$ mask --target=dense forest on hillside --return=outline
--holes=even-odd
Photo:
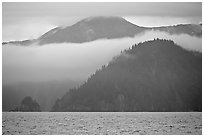
[[[52,111],[202,111],[202,57],[201,53],[185,50],[173,42],[174,41],[157,39],[154,40],[136,44],[129,49],[124,51],[118,56],[113,59],[107,66],[102,66],[102,69],[96,71],[83,85],[76,89],[72,89],[68,92],[60,99],[58,99],[52,109]]]

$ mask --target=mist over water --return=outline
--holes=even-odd
[[[106,65],[114,56],[119,55],[121,50],[127,49],[136,43],[142,42],[156,38],[166,39],[170,39],[179,45],[186,49],[191,50],[202,51],[202,39],[197,37],[193,37],[185,34],[179,35],[170,35],[167,33],[156,31],[149,31],[131,38],[115,39],[109,40],[105,39],[96,41],[79,44],[68,43],[58,44],[49,44],[41,46],[37,45],[25,47],[21,46],[9,45],[3,46],[2,51],[2,74],[3,84],[9,84],[19,82],[23,82],[27,81],[34,82],[60,80],[70,79],[75,80],[82,80],[84,81],[92,74],[103,65]]]

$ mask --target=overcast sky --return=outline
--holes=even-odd
[[[149,31],[142,35],[135,36],[134,38],[129,38],[106,40],[100,40],[79,44],[70,43],[68,44],[53,44],[41,46],[31,46],[27,47],[15,46],[4,46],[2,52],[2,75],[3,83],[10,83],[30,81],[37,81],[62,80],[66,79],[79,80],[85,80],[99,68],[103,65],[108,63],[113,57],[119,54],[122,50],[126,49],[135,43],[156,38],[161,38],[173,40],[184,48],[192,50],[202,50],[202,39],[183,34],[184,35],[170,35],[166,33]],[[202,18],[201,14],[202,8],[202,3],[3,3],[3,16],[2,20],[3,30],[3,41],[32,39],[38,37],[49,30],[57,26],[69,26],[84,18],[91,16],[102,16],[100,15],[109,16],[121,16],[130,21],[138,25],[145,26],[151,26],[170,25],[182,23],[200,23]]]
[[[59,26],[68,26],[73,24],[85,17],[102,15],[121,16],[134,23],[138,25],[145,26],[149,26],[172,25],[182,23],[198,23],[202,21],[202,3],[177,3],[163,3],[159,2],[153,3],[148,2],[142,3],[135,2],[135,3],[85,3],[28,3],[6,3],[5,1],[2,5],[2,17],[3,37],[3,41],[14,40],[20,40],[36,38],[52,28]]]

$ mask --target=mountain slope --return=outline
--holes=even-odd
[[[53,29],[47,32],[40,37],[36,39],[32,40],[19,41],[3,42],[2,44],[4,45],[9,43],[12,44],[21,45],[25,46],[30,45],[34,43],[38,43],[40,45],[55,43],[81,43],[88,42],[100,39],[112,39],[116,38],[133,37],[138,34],[149,30],[154,30],[166,32],[170,34],[187,34],[193,36],[201,37],[202,35],[202,25],[182,24],[174,26],[156,27],[152,28],[142,27],[131,23],[120,17],[106,17],[100,16],[98,17],[90,17],[82,20],[71,26],[65,27],[66,28],[58,27]]]
[[[66,93],[61,99],[57,100],[51,111],[202,111],[202,58],[201,53],[196,53],[185,50],[178,46],[172,41],[162,40],[156,40],[150,41],[133,45],[132,49],[126,50],[119,56],[113,59],[108,66],[103,66],[101,70],[97,70],[95,74],[90,77],[84,84],[77,89],[73,89]]]
[[[111,39],[115,38],[132,37],[136,34],[142,32],[144,28],[137,26],[126,21],[125,19],[117,17],[95,17],[93,18],[88,18],[81,21],[77,23],[72,26],[61,29],[56,30],[56,29],[49,31],[52,32],[50,31],[54,32],[50,35],[46,35],[46,34],[39,38],[40,44],[41,45],[51,43],[61,43],[65,42],[74,43],[80,43],[92,41],[99,39]]]
[[[161,27],[157,27],[153,28],[153,30],[157,30],[161,31],[166,32],[172,35],[175,34],[179,35],[180,34],[186,34],[192,36],[201,37],[202,35],[202,26],[200,23],[199,25],[193,24],[178,24],[180,25],[169,26]]]

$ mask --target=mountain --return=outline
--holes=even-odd
[[[186,34],[191,36],[202,37],[202,24],[179,24],[179,25],[160,27],[153,28],[153,30],[156,30],[166,32],[172,35],[175,34],[179,35],[180,34]]]
[[[60,28],[56,28],[50,31],[39,38],[39,43],[40,45],[52,43],[61,43],[65,42],[72,43],[80,43],[92,41],[99,39],[110,39],[117,38],[130,37],[134,37],[134,35],[139,33],[143,31],[144,28],[135,25],[131,23],[126,21],[125,19],[118,17],[91,17],[83,20],[77,23],[70,27],[68,27],[61,29]]]
[[[198,52],[188,51],[175,44],[173,41],[156,39],[156,40],[149,41],[133,45],[132,48],[124,51],[118,56],[114,58],[107,66],[102,66],[101,70],[98,70],[82,85],[78,88],[72,89],[68,92],[60,99],[58,99],[52,109],[52,111],[202,111],[202,55]]]
[[[156,27],[151,28],[138,26],[129,22],[123,18],[119,17],[113,17],[115,16],[108,17],[101,16],[97,17],[92,17],[86,18],[82,20],[71,26],[65,27],[57,27],[47,32],[38,38],[37,39],[21,41],[16,41],[4,42],[1,44],[5,45],[9,43],[12,44],[26,46],[30,45],[34,43],[38,43],[40,45],[55,43],[81,43],[88,42],[100,39],[111,39],[129,37],[134,37],[134,36],[143,32],[148,31],[154,30],[166,32],[170,34],[187,34],[193,36],[201,37],[202,35],[202,25],[184,24],[176,25],[174,26]]]
[[[40,106],[42,111],[50,111],[56,100],[62,96],[71,88],[77,87],[79,83],[82,83],[79,81],[65,80],[63,81],[58,81],[38,82],[24,82],[12,84],[3,84],[2,87],[2,110],[4,111],[8,111],[13,110],[17,107],[20,106],[21,101],[25,96],[29,96],[36,99]]]
[[[21,102],[20,106],[15,109],[14,111],[18,111],[29,112],[40,112],[41,110],[40,109],[40,105],[34,100],[29,96],[26,96]]]

